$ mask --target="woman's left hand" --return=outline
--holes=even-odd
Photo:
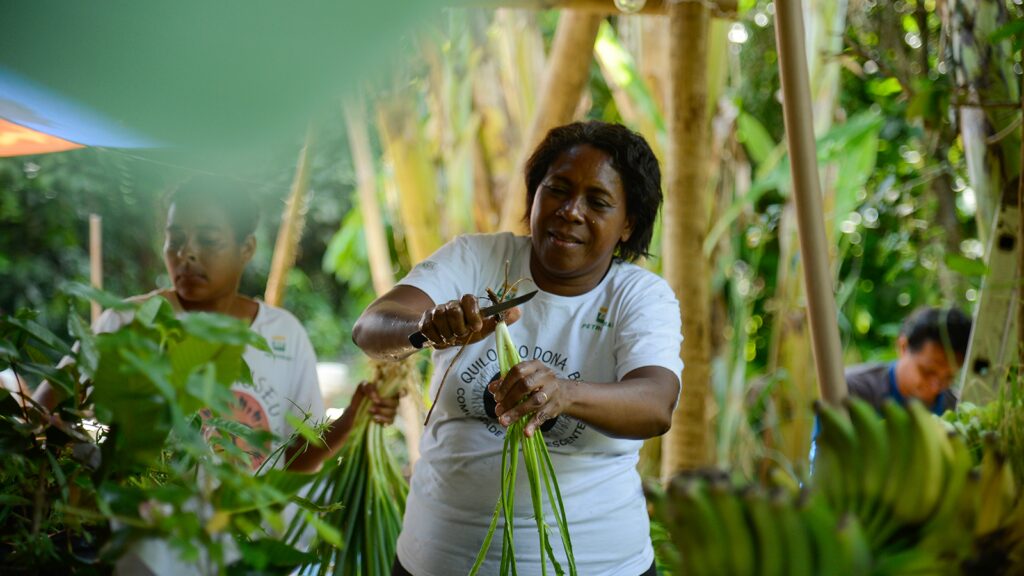
[[[511,369],[504,379],[493,382],[489,386],[497,404],[495,410],[501,424],[507,427],[528,414],[534,414],[523,430],[528,437],[546,421],[554,418],[563,413],[572,403],[569,394],[571,381],[559,379],[554,372],[539,360],[523,361]]]

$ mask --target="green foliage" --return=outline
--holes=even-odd
[[[238,541],[243,563],[257,569],[299,564],[308,557],[275,540],[273,529],[284,530],[280,511],[313,477],[271,468],[252,474],[254,455],[269,464],[279,461],[292,438],[280,439],[238,423],[232,416],[232,383],[250,379],[241,354],[247,345],[267,350],[266,343],[242,322],[222,316],[195,313],[177,319],[166,300],[155,297],[129,311],[135,319],[116,332],[93,335],[77,317],[68,322],[80,345],[73,350],[32,320],[29,312],[0,319],[0,360],[29,382],[44,377],[68,396],[55,410],[61,420],[52,422],[30,400],[23,406],[5,390],[0,391],[0,460],[0,560],[13,571],[57,571],[79,573],[105,569],[139,537],[157,537],[172,542],[183,558],[223,568],[236,559],[226,553],[228,540]],[[51,358],[66,354],[69,361],[53,369]]]

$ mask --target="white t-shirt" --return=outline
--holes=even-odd
[[[248,346],[243,353],[243,358],[251,370],[253,385],[238,382],[231,386],[237,402],[234,412],[235,420],[258,430],[270,431],[279,439],[287,438],[294,432],[284,416],[290,412],[302,420],[304,412],[312,414],[310,423],[319,423],[324,419],[325,411],[316,373],[316,356],[306,331],[295,317],[287,311],[258,301],[259,308],[250,328],[265,338],[273,353],[268,353]],[[118,574],[134,573],[140,559],[155,575],[185,575],[200,574],[198,566],[181,561],[176,549],[161,540],[149,539],[137,542],[118,567]],[[111,309],[104,312],[92,327],[95,333],[113,332],[132,321],[134,311],[116,311]],[[179,315],[184,313],[173,292],[154,292],[130,300],[140,302],[155,296],[165,296]],[[253,457],[254,469],[262,463],[262,458]]]
[[[499,494],[500,460],[505,429],[494,418],[494,401],[486,386],[499,372],[493,337],[468,346],[450,372],[421,443],[421,457],[414,471],[397,553],[404,567],[417,576],[448,576],[468,573],[486,534]],[[635,265],[616,261],[599,285],[582,296],[564,297],[542,291],[521,307],[522,317],[508,328],[522,358],[541,360],[561,377],[592,382],[618,382],[633,369],[659,365],[680,376],[681,321],[678,301],[664,279]],[[646,506],[636,465],[642,441],[612,438],[581,421],[564,415],[544,426],[544,437],[554,464],[567,516],[578,572],[590,576],[636,576],[648,569],[653,560]],[[504,233],[458,237],[412,270],[400,283],[421,289],[437,304],[502,286],[506,260],[510,262],[510,281],[526,278],[516,291],[520,294],[535,289],[529,267],[531,239]],[[520,463],[516,499],[516,559],[519,574],[539,574],[541,553],[524,468]],[[430,395],[435,396],[442,376],[459,349],[433,351],[434,374]],[[500,566],[502,520],[480,574],[497,574]],[[553,514],[549,504],[547,524],[552,527],[552,545],[564,568],[566,564]]]

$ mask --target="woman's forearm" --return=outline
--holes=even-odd
[[[366,310],[353,327],[352,335],[354,343],[366,354],[376,359],[395,360],[404,358],[417,351],[410,343],[408,337],[417,330],[421,312],[417,312],[399,303],[380,301]]]
[[[631,377],[627,376],[623,381],[607,383],[593,383],[578,381],[568,381],[569,405],[564,413],[583,421],[611,436],[623,438],[644,439],[662,435],[669,430],[678,392],[678,384],[668,382],[665,378]]]

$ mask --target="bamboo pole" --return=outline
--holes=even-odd
[[[523,219],[525,208],[525,184],[521,175],[528,156],[549,130],[572,120],[588,80],[593,48],[602,19],[601,15],[565,10],[560,16],[540,95],[537,100],[537,107],[529,132],[523,142],[503,201],[500,229],[524,232]]]
[[[264,301],[271,306],[280,306],[284,298],[287,274],[295,261],[298,245],[302,235],[306,211],[306,197],[308,192],[310,179],[310,152],[312,147],[313,131],[309,129],[305,143],[300,153],[297,167],[290,194],[284,210],[275,245],[270,272],[265,290]]]
[[[808,313],[816,369],[822,399],[836,406],[848,392],[843,374],[841,352],[834,296],[829,264],[821,195],[819,185],[804,37],[802,9],[800,1],[784,0],[776,3],[776,31],[783,98],[784,119],[790,160],[801,253],[803,261]]]
[[[616,7],[614,0],[457,0],[456,4],[461,7],[514,8],[522,9],[545,10],[555,9],[580,11],[604,15],[614,15],[624,13]],[[683,0],[687,1],[698,1],[713,8],[714,15],[732,16],[737,13],[738,2],[734,0]],[[648,15],[665,15],[669,13],[669,6],[673,0],[648,0],[637,13]]]
[[[666,480],[681,470],[697,468],[711,463],[711,431],[708,420],[707,404],[710,396],[710,282],[703,247],[708,228],[708,212],[706,207],[707,157],[709,145],[709,132],[706,120],[707,94],[707,57],[710,14],[707,6],[701,3],[684,2],[671,5],[669,11],[669,66],[668,128],[669,138],[665,205],[662,231],[663,273],[680,301],[685,339],[681,354],[684,361],[684,392],[674,413],[671,430],[663,439],[661,475]]]
[[[436,171],[419,123],[408,104],[401,97],[394,97],[378,107],[378,123],[386,154],[392,167],[397,191],[399,215],[411,264],[415,264],[429,256],[442,245],[437,203],[439,195]]]
[[[102,219],[100,215],[96,214],[90,214],[89,219],[89,234],[90,280],[91,284],[94,288],[102,290],[103,286],[102,239]],[[96,322],[102,312],[102,308],[97,301],[92,301],[91,306],[91,319],[92,323]]]
[[[395,282],[385,228],[376,193],[376,175],[367,127],[363,114],[348,101],[344,107],[349,144],[356,173],[357,189],[363,221],[363,226],[372,281],[376,293],[381,296],[391,290]],[[419,447],[422,433],[419,423],[423,421],[416,400],[408,395],[401,397],[399,404],[399,414],[405,425],[403,432],[407,448],[410,468],[414,466],[420,455]]]
[[[1021,293],[1024,288],[1024,248],[1020,247],[1024,239],[1024,145],[1021,145],[1021,171],[1018,178],[1018,205],[1020,209],[1018,213],[1018,220],[1017,250],[1018,262],[1015,289],[1017,293],[1017,328],[1018,366],[1024,367],[1024,298]],[[1022,77],[1020,94],[1022,95],[1021,104],[1021,113],[1024,118],[1024,77]],[[1021,135],[1021,142],[1024,143],[1024,124],[1022,124]]]

